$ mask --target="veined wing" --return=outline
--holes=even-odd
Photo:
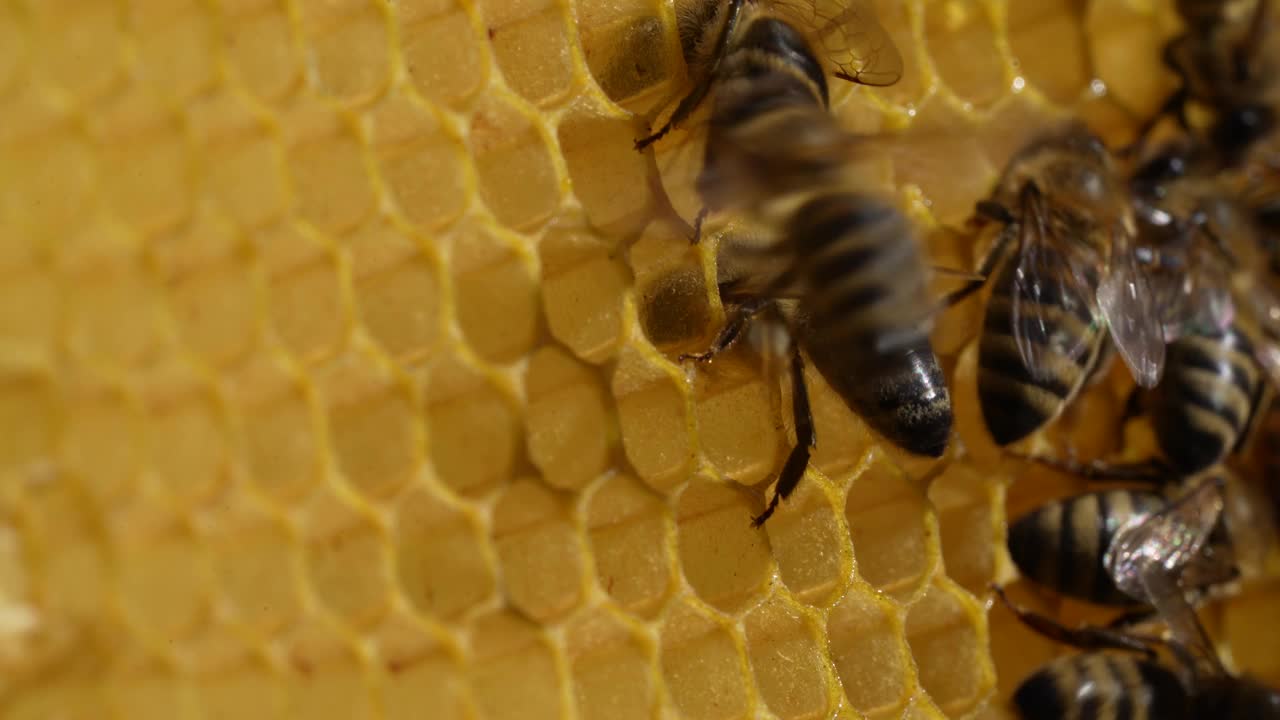
[[[887,86],[896,83],[902,77],[904,65],[902,56],[889,34],[879,22],[869,0],[770,0],[769,5],[810,32],[835,67],[835,76],[857,83],[872,86]]]
[[[1097,288],[1097,302],[1116,347],[1138,385],[1147,388],[1154,387],[1162,377],[1165,361],[1165,334],[1152,284],[1149,280],[1147,269],[1141,265],[1128,237],[1122,228],[1116,227],[1112,233],[1110,268]]]
[[[1093,269],[1087,267],[1087,261],[1072,257],[1065,242],[1053,237],[1044,198],[1035,184],[1028,184],[1022,192],[1021,213],[1017,228],[1018,256],[1013,278],[1011,311],[1014,339],[1025,366],[1035,378],[1053,378],[1052,366],[1060,361],[1059,357],[1076,362],[1089,351],[1099,330],[1097,326],[1096,289],[1090,279]]]
[[[1178,642],[1190,651],[1202,672],[1221,672],[1221,665],[1187,597],[1181,581],[1182,570],[1200,556],[1223,509],[1222,478],[1214,477],[1200,483],[1161,511],[1139,519],[1119,529],[1104,556],[1104,566],[1118,587],[1127,594],[1156,608]]]

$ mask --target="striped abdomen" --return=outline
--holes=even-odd
[[[1192,715],[1188,695],[1173,672],[1157,664],[1132,655],[1110,654],[1094,652],[1061,657],[1047,664],[1023,682],[1014,693],[1013,702],[1022,720],[1188,720]]]
[[[937,457],[945,452],[954,419],[946,383],[927,334],[929,306],[923,267],[909,221],[890,205],[870,197],[847,193],[835,193],[812,198],[798,209],[787,226],[782,246],[794,259],[793,271],[799,288],[800,341],[818,370],[846,403],[879,433],[911,453]]]
[[[1141,604],[1117,588],[1104,567],[1103,558],[1118,529],[1135,517],[1150,515],[1166,506],[1166,500],[1158,494],[1133,490],[1117,490],[1082,494],[1046,504],[1011,523],[1008,529],[1008,550],[1023,576],[1062,595],[1099,604],[1118,606],[1134,606]]]
[[[1039,303],[1027,296],[1021,298],[1021,323],[1025,325],[1044,320],[1051,332],[1085,340],[1089,349],[1075,359],[1046,348],[1044,362],[1035,374],[1024,363],[1015,339],[1013,325],[1016,262],[1006,261],[998,272],[986,310],[978,357],[978,393],[985,422],[995,442],[1002,446],[1021,440],[1054,419],[1076,395],[1096,365],[1104,334],[1093,324],[1090,299],[1082,297],[1061,298],[1052,294],[1060,288],[1054,282],[1039,285],[1042,294]],[[1047,255],[1055,253],[1050,247],[1040,251]],[[1072,307],[1068,310],[1062,306],[1065,298]],[[1067,259],[1057,258],[1065,269]]]
[[[707,135],[704,167],[698,178],[698,190],[709,207],[717,209],[733,206],[747,206],[794,192],[820,187],[842,174],[847,158],[844,150],[852,140],[827,112],[828,90],[823,66],[802,35],[787,22],[765,15],[751,15],[739,22],[716,76],[714,101]]]
[[[1247,434],[1262,389],[1260,371],[1253,359],[1252,342],[1236,327],[1214,333],[1186,335],[1169,345],[1164,376],[1153,397],[1151,416],[1158,441],[1165,456],[1180,474],[1193,474],[1218,462],[1235,449]]]

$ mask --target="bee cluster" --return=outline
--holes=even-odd
[[[817,441],[802,367],[807,360],[873,430],[911,454],[935,458],[957,452],[950,393],[929,336],[939,312],[985,289],[985,315],[978,342],[977,394],[987,429],[998,446],[1012,446],[1052,422],[1119,357],[1134,380],[1124,419],[1144,416],[1154,430],[1158,456],[1134,463],[1036,456],[1026,458],[1112,487],[1048,503],[1009,525],[1009,554],[1028,581],[1063,595],[1118,610],[1109,625],[1070,627],[1005,601],[1031,629],[1084,651],[1048,664],[1018,687],[1014,702],[1023,717],[1280,717],[1280,692],[1227,672],[1200,622],[1196,608],[1207,597],[1257,572],[1269,559],[1280,509],[1280,444],[1270,400],[1280,380],[1280,54],[1270,1],[1177,0],[1184,30],[1165,47],[1165,63],[1179,76],[1178,88],[1128,147],[1110,148],[1080,122],[1053,128],[1014,155],[965,228],[990,245],[974,270],[931,267],[910,220],[888,199],[860,189],[849,173],[850,160],[869,139],[846,132],[829,112],[828,76],[866,85],[892,85],[903,73],[903,60],[867,2],[851,0],[732,0],[702,3],[681,18],[681,40],[693,82],[659,129],[635,143],[643,151],[708,104],[705,153],[696,185],[704,206],[691,227],[695,243],[710,212],[740,218],[752,232],[721,237],[717,285],[728,319],[708,350],[681,360],[709,361],[756,327],[779,329],[786,341],[764,349],[789,369],[796,440],[756,525],[763,524],[801,481]],[[928,291],[931,274],[959,275],[964,285],[939,298]],[[1243,472],[1235,461],[1256,449],[1266,458]]]

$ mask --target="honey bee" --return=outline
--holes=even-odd
[[[1256,720],[1280,719],[1280,693],[1251,677],[1231,675],[1223,672],[1192,678],[1189,685],[1173,670],[1154,660],[1133,655],[1093,651],[1059,657],[1046,664],[1021,683],[1013,694],[1013,705],[1023,720],[1121,720],[1125,718],[1144,718],[1166,720],[1219,720],[1223,718],[1250,718]],[[1146,641],[1154,647],[1162,642],[1152,638]]]
[[[1131,479],[1159,483],[1168,478],[1196,475],[1242,449],[1252,439],[1260,412],[1269,404],[1280,370],[1276,340],[1280,334],[1280,298],[1259,278],[1267,264],[1254,220],[1217,173],[1208,171],[1193,148],[1182,146],[1158,155],[1135,174],[1133,194],[1139,229],[1139,245],[1134,254],[1143,265],[1167,349],[1164,377],[1153,390],[1138,390],[1129,406],[1150,417],[1161,457],[1130,463],[1052,463],[1091,479]]]
[[[890,85],[898,80],[904,70],[901,55],[864,0],[699,0],[680,19],[680,35],[693,84],[660,129],[636,141],[636,148],[641,151],[682,123],[714,91],[703,166],[696,184],[705,205],[695,221],[693,241],[698,240],[702,219],[710,212],[729,208],[787,214],[794,207],[792,193],[840,183],[854,139],[842,131],[827,111],[829,95],[824,61],[813,49],[820,47],[839,78],[866,85]]]
[[[926,295],[926,276],[911,223],[893,204],[869,195],[833,190],[813,194],[801,203],[779,231],[777,239],[752,248],[722,243],[719,288],[729,318],[707,353],[681,357],[707,361],[736,341],[755,316],[783,325],[790,342],[792,390],[796,443],[786,460],[770,503],[753,524],[763,524],[800,481],[816,441],[803,372],[802,350],[845,403],[879,433],[913,454],[939,458],[946,450],[954,421],[949,393],[928,334],[935,305]]]
[[[1025,679],[1014,692],[1013,703],[1020,717],[1029,720],[1156,718],[1174,720],[1216,720],[1220,718],[1250,718],[1265,720],[1280,718],[1280,693],[1252,677],[1228,674],[1211,646],[1189,647],[1176,637],[1168,639],[1105,628],[1066,628],[1052,619],[1016,606],[996,587],[996,594],[1025,625],[1048,638],[1086,651],[1056,658]],[[1175,663],[1173,669],[1158,660],[1158,650],[1162,648],[1168,650]],[[1188,620],[1196,625],[1198,636],[1207,637],[1193,613]],[[1109,649],[1135,651],[1142,655],[1103,652]]]
[[[1204,124],[1205,139],[1227,166],[1238,162],[1254,143],[1271,132],[1276,123],[1275,108],[1280,96],[1279,69],[1275,63],[1278,56],[1271,46],[1271,0],[1178,0],[1176,6],[1186,29],[1166,45],[1163,58],[1165,63],[1179,78],[1179,87],[1166,101],[1161,111],[1139,133],[1139,144],[1163,116],[1174,115],[1183,128],[1189,129],[1196,125],[1188,111],[1193,107],[1207,111],[1209,116]]]
[[[1199,595],[1238,577],[1230,527],[1218,521],[1224,505],[1215,493],[1226,481],[1215,476],[1193,488],[1183,497],[1172,500],[1150,490],[1120,489],[1086,493],[1045,504],[1008,525],[1008,549],[1022,576],[1063,596],[1125,610],[1114,624],[1126,624],[1143,620],[1170,603],[1159,594]],[[1136,547],[1159,552],[1173,524],[1188,542],[1177,549],[1182,555],[1168,562],[1180,568],[1177,586],[1156,592],[1142,581],[1134,584],[1132,574],[1145,572],[1145,568],[1134,569],[1129,558]]]
[[[979,344],[978,392],[984,419],[996,443],[1003,446],[1022,439],[1060,415],[1104,359],[1108,336],[1140,385],[1154,386],[1164,369],[1164,345],[1146,277],[1133,252],[1134,221],[1123,184],[1103,143],[1082,126],[1073,125],[1030,144],[1011,159],[990,198],[978,204],[977,225],[994,225],[998,232],[973,281],[949,295],[945,303],[952,305],[991,281],[992,289]]]

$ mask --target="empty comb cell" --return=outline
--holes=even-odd
[[[494,511],[494,543],[502,566],[503,592],[508,603],[525,616],[544,623],[567,614],[581,602],[585,579],[580,547],[563,495],[534,480],[521,478],[503,493]]]
[[[599,611],[574,622],[568,629],[566,651],[571,664],[573,694],[580,717],[589,720],[643,720],[650,717],[656,698],[652,680],[653,672],[651,657],[641,638],[628,626],[606,611]]]
[[[486,57],[470,14],[462,4],[447,0],[412,0],[396,4],[396,11],[400,27],[401,45],[399,49],[401,61],[417,92],[429,101],[461,107],[464,100],[479,91],[489,72]]]
[[[362,355],[351,354],[338,357],[320,378],[327,414],[328,440],[337,468],[348,487],[365,498],[376,501],[389,498],[410,481],[421,462],[418,451],[422,438],[409,387]]]
[[[316,103],[301,106],[290,126],[293,130],[287,152],[288,177],[297,205],[297,215],[312,224],[317,230],[337,236],[350,231],[373,211],[375,200],[373,188],[365,160],[366,148],[353,130],[340,115],[325,106]]]
[[[370,102],[385,88],[390,78],[391,61],[388,19],[384,6],[369,0],[337,0],[324,3],[306,3],[303,7],[304,25],[310,61],[320,92],[348,106],[357,106]]]
[[[426,230],[439,230],[453,222],[466,210],[468,203],[468,157],[462,140],[446,130],[435,113],[427,106],[413,102],[407,93],[398,92],[388,95],[371,113],[374,152],[380,178],[400,214],[411,223]],[[431,182],[422,182],[423,177],[431,177]]]
[[[948,2],[929,5],[925,10],[925,40],[932,65],[939,74],[943,85],[961,101],[973,107],[986,108],[1006,95],[1009,80],[1006,76],[1007,59],[995,43],[997,37],[989,14],[982,4],[967,2]]]
[[[1072,104],[1086,89],[1092,73],[1080,17],[1081,9],[1067,0],[1054,0],[1040,3],[1012,3],[1009,7],[1010,49],[1017,64],[1019,74],[1029,86],[1044,94],[1050,101],[1061,104]]]
[[[827,617],[826,635],[832,647],[831,658],[846,697],[853,708],[868,717],[879,718],[895,717],[900,714],[909,696],[910,664],[909,650],[901,633],[901,621],[891,609],[888,601],[852,586],[844,597],[833,606]]]
[[[656,612],[673,588],[670,559],[665,542],[668,525],[668,511],[661,497],[635,479],[621,474],[606,480],[595,489],[586,512],[586,520],[597,584],[621,608],[632,614],[648,617]]]
[[[316,410],[316,399],[300,380],[275,363],[264,362],[258,365],[246,367],[230,378],[230,406],[237,417],[240,428],[240,462],[249,482],[264,499],[286,508],[315,489],[323,469],[321,458],[320,418]]]
[[[454,311],[465,340],[478,355],[491,362],[504,363],[516,360],[532,350],[539,330],[540,318],[535,271],[532,259],[511,235],[463,232],[458,235],[453,247],[451,270],[456,301]]]
[[[541,471],[546,482],[556,488],[578,491],[606,469],[612,444],[618,432],[613,428],[611,403],[606,398],[603,385],[595,371],[556,347],[546,347],[536,352],[530,359],[525,378],[526,408],[526,438],[530,459]]]
[[[661,637],[659,656],[664,682],[681,717],[700,718],[738,718],[746,716],[749,705],[747,678],[744,674],[745,666],[739,653],[738,640],[728,627],[709,618],[685,600],[668,610],[659,630]]]
[[[832,506],[832,499],[820,483],[811,476],[802,481],[794,493],[781,503],[775,516],[766,524],[773,556],[778,566],[780,579],[798,600],[817,606],[826,606],[843,588],[843,582],[853,555],[844,539],[846,535],[839,521],[839,510]]]
[[[644,156],[632,148],[637,126],[631,118],[621,115],[601,113],[589,104],[581,103],[562,118],[558,126],[558,139],[574,192],[592,225],[608,235],[625,235],[637,231],[651,216],[652,193],[646,180],[647,166]]]
[[[276,226],[265,229],[255,236],[265,284],[265,305],[271,330],[289,353],[299,362],[310,363],[329,357],[338,350],[348,331],[339,261],[329,246],[318,237],[301,233],[289,226]]]
[[[483,495],[511,479],[516,460],[523,447],[521,421],[510,395],[494,382],[493,378],[479,373],[455,358],[445,356],[432,363],[425,372],[425,408],[430,462],[442,482],[454,492],[466,495]]]
[[[386,539],[376,523],[331,492],[322,491],[310,499],[306,506],[302,568],[309,591],[334,616],[351,628],[370,627],[383,617],[390,599]]]
[[[550,219],[561,202],[562,186],[548,144],[550,137],[524,109],[495,97],[483,100],[471,118],[469,146],[479,185],[479,193],[485,204],[501,224],[514,230],[532,230]]]
[[[138,0],[130,5],[129,22],[134,33],[139,65],[146,68],[146,80],[165,96],[180,101],[192,98],[213,83],[216,70],[216,55],[214,51],[216,32],[208,8],[195,0]]]
[[[909,611],[906,620],[906,636],[916,662],[921,684],[935,704],[949,717],[963,715],[987,700],[994,686],[990,664],[981,648],[973,616],[977,611],[976,604],[961,591],[948,583],[939,581],[935,583]]]
[[[374,639],[378,644],[378,654],[384,664],[382,671],[384,676],[380,684],[380,700],[387,720],[411,720],[421,717],[423,707],[431,707],[433,717],[442,720],[464,720],[467,716],[467,703],[462,682],[462,669],[457,658],[450,653],[447,647],[434,642],[420,627],[408,620],[398,619],[380,629]]]
[[[747,655],[751,662],[757,686],[766,705],[777,717],[819,717],[828,714],[830,697],[827,672],[823,665],[817,629],[804,615],[784,601],[771,598],[749,612],[744,621],[747,644]]]
[[[599,363],[612,356],[624,341],[624,306],[629,280],[626,265],[618,258],[620,248],[613,243],[601,240],[586,230],[576,231],[551,231],[539,244],[542,304],[549,328],[553,336],[585,361]]]
[[[934,519],[925,499],[901,472],[882,459],[876,459],[854,479],[846,499],[845,511],[859,575],[881,591],[903,600],[917,592],[933,573],[936,557],[933,545],[936,541]]]
[[[350,245],[352,281],[360,324],[385,351],[401,362],[414,361],[440,349],[441,311],[440,267],[438,258],[415,239],[384,227],[378,231],[360,234]]]
[[[771,565],[767,542],[762,530],[752,527],[749,519],[759,511],[741,491],[724,484],[696,479],[681,493],[676,511],[679,557],[685,578],[701,600],[713,606],[729,612],[748,606],[764,592]]]
[[[217,589],[218,606],[225,615],[221,621],[250,637],[273,638],[294,622],[302,611],[302,575],[294,534],[282,521],[267,515],[240,509],[217,515],[218,523],[201,539],[208,551]]]
[[[454,620],[488,600],[496,588],[495,569],[489,564],[492,553],[488,534],[475,517],[444,504],[428,489],[413,489],[398,499],[394,522],[397,581],[399,591],[416,611],[426,616],[444,621]]]
[[[546,106],[554,104],[568,94],[573,82],[573,64],[569,41],[569,30],[572,26],[566,19],[559,4],[550,0],[535,0],[514,3],[497,0],[489,0],[481,5],[493,54],[507,86],[535,105]]]
[[[557,654],[542,635],[537,625],[507,612],[500,612],[477,618],[470,626],[472,661],[467,671],[471,691],[484,717],[496,720],[556,720],[564,715],[564,698],[559,691],[560,679],[556,659]]]
[[[659,365],[655,361],[630,348],[623,352],[612,380],[612,391],[617,402],[618,417],[623,445],[628,460],[646,483],[658,490],[670,490],[686,479],[693,466],[696,448],[689,408],[684,393],[684,380],[677,374]]]
[[[226,36],[236,41],[226,43],[221,49],[234,78],[234,83],[259,100],[267,102],[282,102],[299,89],[302,82],[302,64],[297,54],[295,40],[300,31],[293,23],[287,6],[273,1],[247,0],[243,2],[224,4],[222,16]]]

